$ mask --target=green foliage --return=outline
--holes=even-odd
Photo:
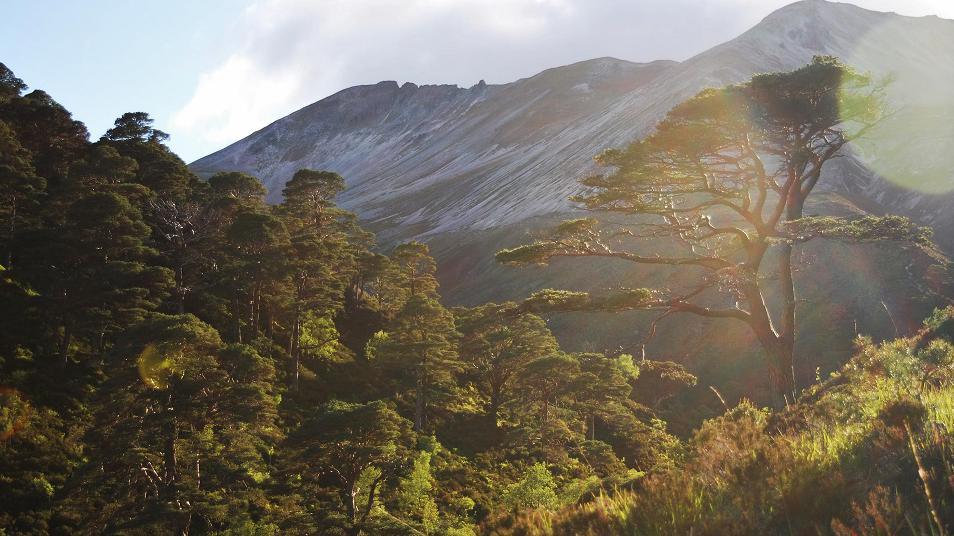
[[[324,497],[320,490],[326,488],[331,490],[326,502],[316,505],[317,510],[312,512],[319,526],[337,525],[356,529],[369,521],[376,509],[377,499],[383,479],[394,475],[411,459],[410,444],[412,439],[409,422],[400,416],[387,404],[381,401],[358,404],[333,401],[322,407],[318,414],[290,436],[284,470],[295,486],[310,495],[317,494]],[[412,478],[410,494],[420,491],[415,486],[426,485]],[[334,512],[345,513],[344,520],[327,516]],[[359,495],[366,500],[362,503],[356,502]]]
[[[480,396],[480,404],[485,408],[484,415],[490,428],[492,441],[499,442],[501,410],[511,403],[517,396],[516,377],[529,362],[557,351],[558,345],[542,319],[534,315],[517,313],[513,304],[490,304],[473,309],[457,311],[457,329],[462,333],[461,346],[461,358],[467,365],[466,370],[472,371],[469,377]]]
[[[326,225],[328,220],[338,215],[332,201],[345,188],[344,179],[336,173],[303,169],[296,172],[286,184],[282,192],[285,200],[284,207],[289,213],[313,226],[322,227]]]
[[[421,526],[423,532],[428,534],[433,533],[437,526],[439,513],[433,497],[433,485],[430,467],[431,459],[431,453],[422,450],[413,460],[409,473],[400,480],[396,494],[396,502],[398,510]]]
[[[7,99],[14,97],[19,97],[23,91],[28,88],[22,79],[16,77],[12,71],[2,63],[0,63],[0,98]]]
[[[546,289],[534,293],[524,301],[524,307],[532,312],[541,312],[565,310],[576,310],[586,308],[591,302],[589,294],[585,292],[576,292],[561,290]]]
[[[388,327],[388,335],[373,352],[380,365],[393,373],[396,390],[412,393],[414,401],[414,416],[415,430],[422,433],[434,416],[430,412],[432,401],[446,398],[453,388],[454,373],[461,368],[455,341],[457,336],[452,315],[436,300],[412,293],[409,298]]]
[[[669,361],[662,361],[642,360],[638,364],[639,375],[633,380],[634,392],[634,399],[652,408],[658,408],[663,402],[672,397],[684,389],[695,386],[699,380],[682,365]]]
[[[954,505],[954,488],[949,487],[954,468],[949,462],[954,443],[945,431],[952,421],[954,386],[950,380],[925,383],[925,378],[950,364],[936,366],[937,357],[926,358],[914,349],[913,340],[897,340],[878,345],[862,340],[856,355],[829,380],[813,387],[795,404],[776,414],[744,402],[706,423],[694,434],[688,459],[677,467],[642,478],[638,489],[607,495],[591,502],[540,515],[519,514],[498,524],[501,533],[662,534],[680,533],[761,534],[816,532],[842,534],[894,533],[903,534],[938,533],[932,521],[932,509],[941,520],[949,519]],[[939,362],[948,363],[954,351],[945,341],[934,352],[947,355]],[[926,499],[924,477],[932,494],[933,505]]]
[[[340,336],[332,319],[327,316],[321,316],[315,311],[309,311],[303,316],[301,330],[300,341],[303,351],[313,358],[325,361],[334,361],[341,360],[346,353],[346,349],[341,344],[339,340]]]
[[[83,445],[75,430],[54,410],[33,404],[18,391],[3,387],[0,391],[0,501],[4,505],[0,512],[0,526],[12,533],[43,533],[49,531],[52,512],[49,508],[56,493],[62,489],[70,474],[82,461]]]
[[[556,489],[556,484],[551,473],[544,463],[537,463],[528,467],[520,480],[508,487],[503,498],[503,503],[513,510],[534,509],[555,509],[559,504]]]
[[[522,305],[523,309],[537,314],[558,312],[579,311],[622,311],[649,308],[655,304],[654,300],[655,292],[649,289],[621,289],[601,295],[591,295],[585,292],[577,292],[562,290],[545,289],[534,293],[525,300]]]
[[[558,254],[561,250],[557,244],[550,242],[535,242],[530,244],[525,245],[514,248],[502,250],[496,253],[496,260],[503,264],[518,266],[534,264],[547,264],[551,258]]]
[[[916,225],[907,218],[899,216],[890,215],[888,216],[868,216],[852,219],[827,216],[813,216],[791,221],[786,223],[786,230],[798,240],[805,240],[817,237],[830,239],[855,241],[894,240],[929,246],[932,234],[929,228]]]

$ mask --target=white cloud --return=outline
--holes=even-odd
[[[208,141],[219,143],[233,141],[237,133],[246,133],[261,126],[261,122],[281,110],[285,103],[296,98],[301,86],[301,77],[290,71],[276,73],[264,69],[251,58],[244,55],[233,55],[223,64],[212,72],[202,74],[192,98],[173,118],[173,127],[189,131],[199,130]]]
[[[635,61],[685,58],[742,32],[787,0],[257,0],[245,10],[237,35],[235,50],[220,66],[200,76],[191,99],[174,115],[168,130],[185,146],[219,148],[303,106],[349,86],[389,80],[470,85],[482,78],[491,83],[508,82],[549,67],[607,55]],[[954,2],[944,0],[858,0],[858,4],[875,9],[892,10],[915,15],[930,13],[954,16]]]

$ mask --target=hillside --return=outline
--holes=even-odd
[[[377,233],[382,250],[411,237],[425,240],[436,256],[444,300],[449,304],[474,305],[487,301],[518,300],[541,288],[604,289],[625,280],[673,286],[680,280],[668,270],[635,268],[614,262],[561,262],[546,270],[504,268],[493,261],[493,252],[525,242],[532,234],[578,210],[566,198],[581,189],[577,181],[593,170],[592,157],[604,148],[620,146],[649,132],[671,107],[702,89],[743,81],[754,73],[792,69],[820,54],[837,55],[856,68],[894,76],[890,97],[896,112],[869,139],[852,147],[848,157],[831,162],[819,187],[827,193],[810,207],[818,214],[897,213],[933,227],[938,244],[949,252],[954,246],[954,213],[946,209],[954,201],[952,167],[943,146],[954,139],[943,90],[954,77],[954,22],[941,19],[904,17],[821,0],[807,0],[780,9],[737,38],[682,62],[662,61],[642,65],[606,57],[557,68],[508,84],[470,87],[397,85],[394,81],[347,89],[279,120],[260,131],[190,165],[203,177],[222,170],[240,170],[261,178],[273,202],[280,198],[281,185],[300,166],[341,172],[349,186],[338,200]],[[909,333],[932,308],[947,302],[920,282],[936,261],[918,252],[896,250],[894,246],[845,246],[833,244],[814,247],[806,256],[836,260],[824,277],[805,281],[804,330],[828,327],[826,339],[812,338],[800,351],[798,373],[809,382],[818,370],[830,371],[848,358],[852,336],[866,332],[880,338]],[[664,323],[648,350],[652,355],[684,363],[735,397],[742,392],[728,383],[748,384],[759,351],[747,334],[717,321],[689,319],[675,327]],[[639,352],[651,317],[633,312],[624,316],[562,314],[549,322],[562,344],[571,349]],[[886,51],[879,45],[887,39],[894,45]]]
[[[935,519],[950,521],[954,515],[954,465],[951,461],[954,449],[949,431],[954,424],[954,392],[949,382],[954,351],[952,333],[954,310],[935,315],[915,337],[873,345],[870,340],[858,340],[855,355],[846,365],[806,393],[797,403],[774,415],[745,401],[702,425],[689,443],[686,455],[680,466],[661,470],[641,480],[636,486],[553,512],[537,510],[488,522],[483,533],[498,535],[572,534],[586,536],[621,534],[827,534],[850,536],[874,534],[938,534]]]

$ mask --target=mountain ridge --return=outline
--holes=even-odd
[[[549,69],[507,84],[478,83],[466,89],[453,84],[425,85],[387,81],[348,88],[309,105],[225,148],[190,164],[203,177],[222,170],[240,170],[259,177],[268,188],[270,201],[279,202],[282,184],[300,167],[336,170],[346,178],[348,188],[338,201],[379,231],[384,242],[426,237],[449,231],[488,229],[575,210],[566,199],[579,190],[577,179],[593,170],[592,157],[604,148],[618,146],[648,133],[671,107],[704,88],[740,82],[756,73],[797,68],[815,55],[834,54],[863,69],[885,70],[899,67],[913,72],[911,87],[924,87],[923,78],[954,79],[954,70],[944,66],[944,59],[954,64],[954,21],[936,18],[915,18],[867,10],[853,5],[822,0],[803,0],[778,9],[741,35],[680,62],[666,60],[638,63],[605,56]],[[896,211],[936,226],[954,224],[938,213],[936,197],[907,192],[849,163],[832,170],[839,180],[829,185],[875,211]],[[952,44],[920,62],[912,50],[924,51],[925,45],[913,37],[902,51],[885,54],[865,39],[880,28],[895,25]]]

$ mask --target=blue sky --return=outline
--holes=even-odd
[[[125,111],[149,111],[159,127],[172,135],[171,146],[188,162],[212,152],[303,106],[351,85],[389,80],[470,85],[483,78],[490,83],[507,82],[552,67],[602,55],[636,61],[685,58],[741,33],[788,0],[170,0],[166,1],[74,0],[9,0],[3,7],[0,23],[0,59],[32,87],[44,89],[86,123],[95,139]],[[853,3],[873,9],[913,15],[934,14],[954,19],[954,0],[858,0]]]
[[[0,29],[0,59],[31,87],[45,90],[87,124],[94,138],[100,136],[116,117],[127,111],[148,111],[162,127],[168,127],[170,118],[191,98],[200,73],[214,69],[229,52],[230,38],[248,2],[244,0],[204,0],[192,2],[126,1],[36,1],[5,1]],[[187,136],[178,136],[174,148],[180,149],[184,156],[194,157],[201,144]]]

